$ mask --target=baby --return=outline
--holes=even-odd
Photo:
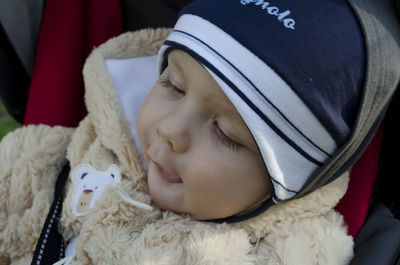
[[[270,2],[259,0],[198,0],[184,8],[174,29],[150,29],[124,34],[105,43],[92,53],[85,64],[84,73],[88,115],[76,129],[40,125],[26,127],[9,134],[0,145],[0,264],[69,264],[346,264],[351,260],[353,243],[341,216],[334,208],[346,191],[348,179],[347,171],[371,138],[394,89],[381,90],[369,82],[371,65],[365,55],[372,44],[366,44],[362,29],[364,19],[358,6],[352,7],[345,1],[284,1]],[[156,82],[151,91],[146,84]]]

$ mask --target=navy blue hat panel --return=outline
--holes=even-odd
[[[191,14],[200,16],[214,24],[230,35],[261,59],[279,74],[305,103],[330,133],[338,145],[342,144],[350,134],[354,120],[355,114],[362,92],[365,59],[364,40],[360,26],[352,10],[344,0],[336,0],[314,1],[310,0],[296,1],[282,0],[278,1],[248,0],[197,0],[182,10],[181,14]]]

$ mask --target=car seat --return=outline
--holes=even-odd
[[[83,83],[81,73],[84,60],[93,48],[111,37],[120,34],[123,30],[120,0],[59,1],[55,0],[47,0],[37,47],[36,57],[24,124],[35,124],[42,123],[53,125],[76,126],[86,113],[83,103]],[[385,196],[386,189],[390,188],[394,191],[393,185],[388,185],[390,181],[386,175],[394,173],[384,169],[387,164],[388,157],[396,157],[396,162],[391,163],[390,170],[400,164],[393,148],[400,145],[393,144],[390,139],[399,138],[393,126],[396,122],[397,112],[395,106],[390,114],[380,126],[374,137],[365,151],[351,169],[350,181],[348,191],[336,207],[343,216],[350,235],[356,238],[368,218],[371,203],[378,199],[386,200],[386,205],[393,203],[389,209],[394,212],[399,210],[399,202],[398,195]],[[390,107],[398,104],[392,103]],[[397,4],[400,0],[396,0]]]

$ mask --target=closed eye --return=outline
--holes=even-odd
[[[170,93],[174,96],[179,98],[183,97],[186,93],[185,91],[179,88],[172,83],[169,77],[168,71],[166,69],[163,74],[160,76],[158,81],[161,86],[167,89],[169,93]]]
[[[214,125],[214,129],[217,136],[220,142],[227,147],[232,150],[236,151],[240,150],[244,148],[244,145],[234,140],[226,134],[220,126],[216,120],[213,125]]]
[[[167,87],[169,92],[173,95],[180,98],[181,97],[182,97],[185,95],[185,91],[182,90],[172,85]]]

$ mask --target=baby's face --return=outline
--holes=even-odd
[[[138,132],[141,146],[148,164],[148,182],[151,195],[155,203],[162,209],[189,214],[198,219],[211,219],[227,217],[245,212],[255,206],[271,193],[266,170],[256,145],[248,129],[235,108],[209,73],[195,60],[183,51],[175,50],[170,53],[168,59],[168,66],[151,91],[140,110],[137,123]]]

